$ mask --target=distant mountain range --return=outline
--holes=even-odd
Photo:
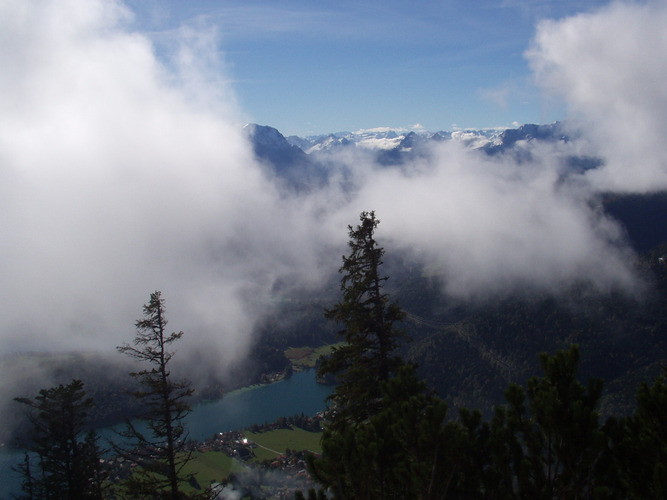
[[[246,125],[245,130],[253,145],[257,157],[266,163],[280,177],[293,187],[301,189],[310,184],[322,182],[335,164],[335,155],[344,151],[353,152],[385,166],[403,164],[416,158],[429,156],[429,147],[445,141],[454,141],[472,150],[479,150],[491,155],[510,152],[519,162],[528,159],[530,154],[526,147],[530,143],[538,142],[545,143],[566,142],[570,140],[560,122],[545,125],[527,124],[514,129],[494,128],[490,129],[443,131],[408,130],[383,127],[352,132],[342,132],[304,137],[292,136],[286,137],[273,127],[254,124]],[[584,157],[568,157],[568,164],[577,169],[593,168],[601,164],[601,159]]]
[[[403,165],[417,158],[429,157],[431,146],[447,141],[456,141],[465,147],[492,156],[506,154],[519,163],[533,159],[539,144],[564,145],[577,138],[559,122],[548,124],[525,124],[515,128],[502,128],[429,132],[424,130],[395,129],[386,127],[349,132],[342,132],[304,137],[292,136],[286,137],[273,127],[254,124],[245,125],[245,130],[253,146],[255,154],[269,172],[288,190],[301,191],[322,187],[335,169],[341,167],[337,154],[346,151],[384,166]],[[667,241],[667,192],[642,195],[607,195],[603,200],[605,211],[621,222],[625,227],[631,242],[637,251],[645,251],[656,245]],[[602,166],[602,158],[571,153],[564,147],[564,156],[561,160],[569,172],[577,173]]]
[[[290,189],[301,190],[320,185],[325,182],[329,174],[336,166],[336,154],[346,150],[386,166],[403,164],[411,160],[429,155],[429,146],[446,141],[457,141],[467,148],[481,150],[490,155],[494,155],[515,147],[522,141],[534,141],[551,142],[568,140],[559,122],[546,125],[524,125],[516,129],[489,129],[428,132],[424,130],[408,130],[383,127],[352,132],[342,132],[304,137],[293,136],[285,137],[276,129],[267,125],[249,124],[245,126],[245,131],[253,145],[256,156]],[[572,163],[588,165],[589,159],[579,160]],[[593,165],[598,165],[600,160],[593,160]],[[522,150],[516,157],[526,154]]]
[[[353,148],[376,152],[392,152],[407,153],[423,146],[447,140],[456,141],[472,149],[481,149],[491,154],[497,153],[513,146],[520,141],[568,141],[560,121],[545,125],[527,124],[514,129],[498,128],[431,132],[423,130],[410,130],[382,127],[351,132],[341,132],[303,137],[293,136],[286,137],[273,127],[254,124],[248,124],[245,128],[255,147],[257,155],[266,159],[268,154],[273,162],[274,158],[280,162],[289,157],[296,158],[302,153],[315,156],[319,153],[326,153],[346,148]]]

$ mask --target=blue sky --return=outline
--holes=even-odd
[[[249,120],[274,126],[286,134],[305,135],[382,126],[409,127],[418,124],[429,130],[506,126],[517,123],[544,123],[563,118],[563,108],[554,100],[544,98],[534,84],[532,74],[523,54],[530,46],[538,22],[543,19],[557,19],[593,10],[610,2],[594,0],[562,0],[446,1],[318,2],[295,0],[278,1],[256,0],[237,2],[221,0],[129,0],[125,2],[135,14],[132,28],[151,35],[158,45],[182,25],[217,36],[217,46],[225,67],[223,78],[230,82],[240,105]]]

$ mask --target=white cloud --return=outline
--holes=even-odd
[[[667,151],[664,147],[664,131],[667,127],[667,88],[664,84],[667,74],[667,6],[664,2],[630,3],[617,2],[595,12],[571,17],[558,21],[546,21],[539,24],[533,47],[527,55],[539,81],[548,91],[563,97],[568,105],[573,119],[581,120],[594,144],[607,161],[606,168],[591,172],[589,176],[599,189],[638,192],[667,189]]]
[[[511,106],[522,105],[536,100],[536,88],[533,82],[525,78],[511,78],[506,80],[496,87],[479,89],[477,93],[483,99],[502,109],[506,109]]]
[[[286,272],[309,275],[319,256],[309,250],[308,237],[318,234],[290,203],[280,201],[279,194],[263,176],[236,121],[240,118],[231,90],[210,80],[225,69],[207,55],[212,33],[196,34],[184,27],[174,43],[172,64],[167,68],[156,59],[153,46],[143,35],[126,31],[121,24],[128,14],[119,3],[97,0],[46,2],[17,0],[2,2],[0,17],[0,180],[0,259],[4,263],[0,323],[3,350],[71,348],[111,348],[134,337],[133,324],[152,290],[163,290],[174,328],[187,330],[194,342],[209,344],[211,352],[220,352],[221,365],[245,349],[254,317],[245,296],[252,295],[257,303],[276,278]]]
[[[560,181],[556,151],[541,151],[539,162],[517,165],[505,158],[489,158],[483,153],[472,153],[458,142],[448,142],[437,147],[434,160],[407,174],[399,170],[383,171],[367,181],[358,196],[370,207],[374,207],[383,221],[381,231],[393,244],[417,256],[444,277],[448,295],[465,298],[497,296],[516,291],[560,291],[581,279],[599,290],[619,288],[634,289],[637,283],[631,270],[632,254],[625,248],[624,235],[618,226],[588,204],[587,191]]]
[[[506,82],[500,87],[488,89],[481,89],[479,92],[481,96],[485,99],[502,108],[507,108],[508,104],[508,97],[512,90],[510,83]]]
[[[356,189],[346,193],[335,183],[311,195],[290,196],[280,192],[262,173],[238,124],[244,122],[226,78],[224,62],[216,58],[217,33],[197,26],[173,30],[167,64],[157,59],[155,47],[145,35],[127,31],[128,12],[118,3],[100,0],[37,1],[7,0],[0,4],[0,240],[0,259],[4,264],[0,303],[1,349],[111,348],[134,337],[133,323],[152,290],[162,289],[174,330],[186,330],[184,342],[208,348],[208,355],[221,366],[245,350],[258,309],[278,279],[311,286],[338,268],[348,225],[356,222],[360,211],[375,209],[383,222],[378,232],[391,248],[403,248],[444,272],[448,294],[472,297],[530,287],[552,290],[582,277],[602,289],[634,285],[628,254],[618,227],[591,207],[589,185],[562,182],[560,157],[580,146],[569,144],[534,152],[539,161],[517,163],[469,152],[455,141],[436,147],[431,160],[421,160],[400,170],[372,165],[367,152],[341,154]],[[570,100],[599,120],[614,106],[601,100],[592,105],[575,91],[580,83],[567,62],[554,64],[555,38],[573,20],[543,25],[533,60],[540,75],[558,74]],[[596,139],[613,136],[620,118],[611,117]],[[652,152],[658,144],[644,132],[633,142]],[[611,148],[608,183],[619,169],[612,160],[625,151]],[[654,125],[662,122],[645,105],[634,104]],[[596,78],[587,68],[580,73],[584,83]],[[661,172],[649,162],[646,173]],[[647,93],[658,92],[647,82]]]

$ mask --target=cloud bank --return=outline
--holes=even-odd
[[[667,150],[664,146],[664,131],[667,127],[667,88],[664,84],[667,73],[667,32],[664,28],[667,17],[667,6],[664,2],[628,3],[616,2],[601,10],[556,21],[545,21],[539,24],[533,47],[526,53],[539,83],[551,93],[561,96],[569,107],[573,119],[579,120],[589,136],[593,146],[608,161],[605,168],[590,172],[590,181],[600,189],[626,192],[667,190]]]
[[[0,258],[3,264],[0,321],[1,351],[64,349],[109,349],[134,337],[133,324],[153,289],[163,290],[173,330],[185,329],[189,346],[203,346],[220,367],[246,352],[255,320],[279,282],[314,288],[336,272],[347,237],[346,226],[357,222],[360,211],[375,209],[382,222],[377,235],[390,250],[404,250],[444,276],[445,292],[455,297],[473,297],[519,290],[558,290],[581,279],[602,290],[637,287],[631,267],[632,256],[620,227],[601,213],[595,201],[601,190],[641,191],[665,187],[664,150],[657,140],[667,109],[659,68],[665,68],[665,41],[657,31],[666,9],[617,4],[595,13],[540,25],[529,57],[538,77],[566,99],[574,116],[596,123],[590,138],[538,149],[528,142],[533,160],[519,163],[508,157],[488,157],[451,142],[436,146],[429,157],[400,169],[375,166],[366,154],[337,157],[355,188],[345,191],[335,175],[328,185],[311,193],[290,194],[281,190],[256,160],[242,130],[243,115],[227,82],[225,64],[218,57],[215,30],[187,27],[174,31],[166,54],[160,57],[148,36],[132,31],[132,14],[120,2],[101,0],[32,1],[8,0],[0,5]],[[582,152],[605,155],[606,165],[584,174],[567,174],[563,157]],[[627,34],[630,48],[606,49]],[[644,68],[648,50],[657,68]]]
[[[388,235],[396,245],[417,256],[445,278],[445,290],[451,297],[474,298],[503,295],[511,292],[560,291],[581,279],[603,292],[618,287],[631,290],[636,283],[630,267],[632,257],[624,245],[624,236],[619,226],[589,204],[588,193],[579,186],[561,183],[557,155],[545,150],[546,163],[518,164],[506,158],[489,158],[482,152],[475,154],[455,143],[445,143],[436,149],[434,161],[418,174],[407,177],[396,171],[367,184],[360,196],[379,211]]]
[[[279,194],[263,175],[239,126],[240,111],[236,109],[231,91],[210,80],[219,66],[210,57],[214,40],[208,31],[200,35],[187,28],[177,32],[168,63],[159,62],[149,38],[129,30],[132,15],[120,3],[105,1],[27,2],[3,1],[0,14],[0,175],[0,258],[3,262],[2,311],[0,325],[3,352],[31,349],[111,348],[134,337],[133,323],[152,290],[163,290],[174,329],[190,330],[192,338],[232,357],[245,348],[252,324],[247,296],[259,301],[277,275],[288,272],[306,275],[317,259],[305,236],[317,236],[317,227],[280,200]]]

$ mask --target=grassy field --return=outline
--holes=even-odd
[[[193,455],[193,459],[184,467],[183,475],[188,476],[193,473],[197,481],[203,490],[209,487],[212,482],[220,482],[226,479],[232,473],[237,473],[241,471],[243,466],[232,458],[221,452],[215,451],[210,451],[202,453],[197,452]],[[197,492],[201,493],[201,490],[197,490],[189,485],[183,485],[183,490],[187,493],[191,494]]]
[[[187,464],[184,470],[186,474],[197,472],[198,481],[202,484],[209,484],[211,480],[219,481],[225,478],[231,473],[240,470],[240,465],[233,459],[222,452],[216,451],[209,451],[204,453],[198,452],[193,455],[193,460]]]
[[[284,353],[287,358],[295,369],[303,369],[314,368],[319,357],[330,353],[331,348],[339,344],[333,344],[331,345],[327,345],[316,348],[308,347],[289,347]]]
[[[246,438],[260,445],[254,450],[258,461],[275,458],[277,456],[284,453],[287,448],[298,451],[305,450],[321,453],[320,440],[322,433],[317,433],[303,430],[295,427],[294,429],[282,429],[259,433],[245,432]]]
[[[294,450],[307,450],[321,453],[320,441],[321,433],[316,433],[294,428],[293,430],[287,429],[281,429],[259,433],[245,432],[246,437],[259,445],[254,451],[256,456],[255,461],[259,462],[272,459],[285,452],[288,448]],[[222,452],[210,451],[202,453],[196,452],[191,460],[184,469],[184,476],[195,474],[196,479],[202,489],[206,489],[213,481],[219,482],[227,478],[230,473],[239,473],[242,469],[243,465]],[[184,486],[184,492],[193,493],[198,491],[189,486]]]
[[[237,473],[242,470],[243,465],[225,454],[217,451],[203,452],[195,452],[192,457],[192,460],[184,466],[181,476],[186,478],[193,474],[196,481],[199,485],[200,489],[195,488],[193,484],[182,483],[180,487],[184,493],[190,494],[201,493],[209,487],[212,482],[220,482],[228,478],[231,473]],[[124,491],[122,486],[115,491],[122,497],[124,497]]]

